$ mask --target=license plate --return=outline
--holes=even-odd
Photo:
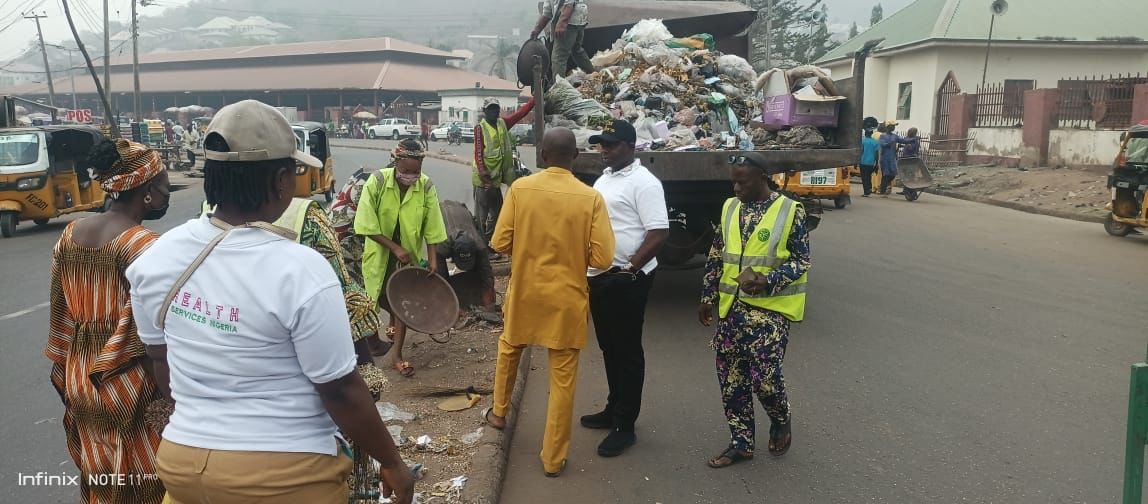
[[[801,172],[801,185],[823,186],[830,185],[836,185],[837,181],[837,169],[824,169],[822,170],[817,170]]]

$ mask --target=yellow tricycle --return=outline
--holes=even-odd
[[[13,235],[19,222],[31,221],[38,225],[45,225],[53,218],[72,213],[86,211],[103,211],[107,197],[98,184],[92,181],[87,158],[93,147],[105,138],[97,128],[72,125],[17,128],[0,128],[0,235],[6,238]]]
[[[1105,229],[1110,235],[1122,237],[1135,232],[1137,228],[1148,228],[1148,198],[1145,197],[1148,192],[1148,120],[1122,134],[1121,146],[1112,171],[1107,180],[1107,185],[1111,192],[1111,200],[1106,206],[1109,213],[1104,222]]]
[[[334,169],[327,132],[323,124],[316,122],[307,121],[293,123],[292,127],[297,139],[297,148],[301,151],[311,155],[320,160],[324,166],[317,168],[309,167],[301,163],[296,164],[296,197],[308,198],[317,195],[322,194],[327,202],[333,201],[335,185]]]

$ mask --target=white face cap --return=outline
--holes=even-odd
[[[255,100],[244,100],[224,107],[217,112],[208,127],[207,135],[219,134],[232,151],[228,152],[205,150],[206,159],[231,162],[240,161],[259,161],[292,158],[310,167],[322,167],[322,161],[297,149],[296,136],[285,116],[273,107]]]

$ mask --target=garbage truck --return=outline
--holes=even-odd
[[[708,252],[723,203],[733,195],[729,159],[746,153],[738,150],[710,150],[706,151],[644,151],[637,153],[640,162],[661,180],[670,212],[671,225],[669,237],[658,259],[661,265],[680,268],[700,265],[696,255]],[[677,37],[704,32],[712,35],[717,51],[748,58],[750,43],[745,33],[756,17],[757,12],[737,2],[657,1],[636,0],[629,2],[590,1],[591,23],[585,31],[584,46],[589,55],[609,48],[629,28],[643,19],[658,18]],[[853,77],[834,80],[838,94],[845,97],[840,103],[832,148],[761,150],[753,151],[765,157],[771,174],[828,169],[854,165],[859,160],[862,119],[863,75],[868,51],[881,41],[875,39],[854,55],[854,73]],[[573,166],[574,175],[587,184],[593,184],[606,168],[599,153],[582,152]],[[812,229],[820,219],[820,202],[805,200]],[[544,114],[535,114],[534,137],[541,139],[545,128]],[[543,86],[533,86],[538,110],[545,110]]]

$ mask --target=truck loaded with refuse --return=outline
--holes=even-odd
[[[753,151],[767,160],[770,173],[828,171],[856,164],[859,157],[865,50],[856,55],[853,77],[835,80],[823,70],[809,65],[757,73],[748,62],[749,40],[744,34],[758,13],[737,2],[637,1],[619,3],[590,0],[591,22],[585,32],[584,47],[592,56],[595,72],[588,74],[576,69],[566,78],[533,87],[538,106],[534,128],[535,138],[542,138],[545,126],[572,128],[583,152],[574,164],[575,175],[591,185],[605,168],[600,154],[588,151],[588,139],[616,117],[631,121],[638,133],[638,160],[662,181],[671,219],[670,236],[658,260],[668,266],[683,265],[708,250],[724,201],[733,195],[729,174],[729,159]],[[536,62],[546,60],[542,42],[527,41],[519,57],[519,80],[526,85],[545,74]],[[812,226],[820,217],[820,203],[806,199]]]

